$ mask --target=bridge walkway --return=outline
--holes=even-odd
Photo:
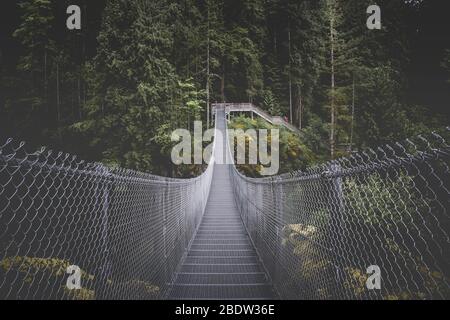
[[[197,232],[178,273],[169,295],[169,299],[273,299],[275,295],[256,251],[252,244],[242,221],[235,202],[229,172],[231,164],[215,164],[211,188],[205,212]],[[222,134],[222,141],[216,141],[215,153],[218,158],[221,153],[225,153],[226,144],[224,140],[226,134]],[[218,111],[216,130],[225,131],[225,115],[223,111]]]

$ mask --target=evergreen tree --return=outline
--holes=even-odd
[[[79,154],[84,158],[165,174],[194,174],[199,168],[174,169],[169,159],[171,146],[170,135],[174,128],[192,129],[193,120],[202,119],[206,127],[211,116],[210,103],[222,101],[233,102],[253,102],[274,115],[287,116],[292,123],[302,129],[305,144],[316,154],[315,159],[324,160],[342,155],[354,149],[398,139],[443,125],[449,118],[444,116],[448,94],[449,46],[443,39],[443,23],[430,24],[434,16],[445,15],[439,2],[378,0],[382,12],[382,30],[370,30],[366,27],[368,0],[149,0],[127,1],[123,0],[75,1],[82,9],[82,30],[68,31],[65,27],[66,7],[73,2],[66,0],[24,0],[18,6],[19,20],[6,40],[18,47],[14,54],[1,50],[2,62],[0,112],[1,136],[11,135]],[[439,95],[429,94],[432,87]],[[433,76],[427,76],[428,69]]]
[[[54,17],[51,2],[50,0],[27,0],[19,4],[22,14],[21,23],[12,35],[19,40],[25,49],[25,53],[21,56],[17,67],[23,79],[22,86],[23,90],[20,94],[20,99],[13,101],[14,109],[19,108],[26,111],[24,112],[29,118],[30,124],[24,124],[25,127],[31,126],[33,130],[37,129],[32,122],[35,120],[42,121],[47,126],[56,127],[55,122],[47,119],[57,119],[56,114],[50,115],[50,100],[49,91],[52,63],[55,59],[56,51],[56,45],[50,34]]]
[[[92,91],[87,108],[88,119],[73,126],[96,137],[92,141],[92,147],[102,151],[101,155],[104,161],[142,170],[157,170],[169,172],[170,166],[162,151],[166,146],[159,143],[166,140],[157,138],[182,124],[186,124],[190,119],[190,112],[184,112],[184,119],[179,117],[182,99],[182,85],[169,58],[173,50],[173,35],[174,27],[172,19],[176,12],[177,7],[164,0],[131,2],[120,0],[109,1],[105,11],[103,26],[98,38],[99,44],[98,53],[90,67],[90,87]]]

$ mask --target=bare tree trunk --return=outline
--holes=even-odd
[[[89,24],[83,22],[83,39],[82,52],[82,56],[83,62],[85,61],[86,53],[86,34],[89,34]],[[84,3],[83,8],[83,13],[84,21],[89,21],[88,18],[88,14],[87,5],[88,4]]]
[[[291,36],[290,23],[288,26],[288,45],[289,65],[289,69],[288,73],[289,83],[289,111],[290,113],[289,120],[292,125],[293,122],[293,115],[292,96],[292,84],[291,69],[292,65],[291,60]]]
[[[86,83],[87,82],[83,81],[82,91],[83,95],[83,105],[86,105],[87,97],[87,92]]]
[[[353,141],[354,127],[354,122],[355,104],[355,76],[353,72],[352,89],[352,105],[351,122],[350,141],[349,147],[349,151],[352,152]]]
[[[57,61],[56,64],[56,101],[57,121],[57,129],[58,135],[61,141],[60,119],[61,121],[60,106],[60,90],[59,71],[59,61]]]
[[[82,117],[81,112],[82,108],[81,101],[81,77],[79,73],[78,78],[78,92],[77,96],[78,100],[78,117],[80,121]]]
[[[194,57],[195,57],[194,61],[195,59],[195,74],[198,74],[199,70],[198,72],[199,67],[198,50],[199,49],[195,48]]]
[[[48,86],[47,67],[47,56],[48,56],[47,52],[47,48],[45,48],[44,57],[44,99],[46,106],[46,110],[47,116],[49,115],[50,111],[49,107],[48,94]]]
[[[70,94],[71,98],[71,122],[74,118],[75,120],[75,105],[74,107],[75,101],[74,95],[75,91],[75,83],[72,79],[71,82],[71,90]]]
[[[207,40],[207,64],[206,85],[206,97],[207,125],[207,129],[209,129],[210,123],[210,16],[209,1],[208,3],[208,12],[207,17],[208,21]]]
[[[225,103],[225,66],[223,66],[223,73],[221,79],[221,95],[222,103]]]
[[[330,53],[331,57],[331,114],[330,137],[330,143],[331,159],[334,159],[335,155],[335,98],[335,76],[334,53],[334,14],[334,10],[332,9],[330,16],[330,49],[331,47]]]
[[[277,39],[276,30],[274,30],[273,41],[274,48],[273,46],[274,53],[278,52],[277,51]]]
[[[82,118],[82,108],[86,103],[86,85],[82,76],[82,67],[86,60],[86,35],[89,31],[87,22],[85,23],[83,28],[81,41],[82,41],[81,63],[78,76],[78,117],[80,121]],[[88,14],[87,5],[88,4],[84,3],[83,8],[84,17],[84,21],[88,21]]]
[[[301,87],[302,86],[298,85],[298,109],[297,113],[298,123],[298,127],[301,131],[302,127],[303,107],[302,94]]]

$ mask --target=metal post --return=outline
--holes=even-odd
[[[166,237],[167,229],[167,223],[166,210],[165,206],[167,185],[166,185],[162,193],[162,205],[163,225],[162,235],[163,237],[164,257],[164,265],[167,266],[167,241]],[[168,272],[168,268],[166,267],[163,269],[165,270],[164,283],[168,283],[170,280],[170,272]]]
[[[101,176],[99,184],[104,184],[104,186],[100,186],[102,203],[101,212],[101,252],[102,254],[100,260],[99,273],[95,279],[96,295],[96,299],[107,299],[106,288],[107,290],[107,283],[111,270],[109,255],[108,231],[109,216],[110,190],[112,186],[112,175],[107,167],[102,166],[97,170]]]
[[[280,268],[280,254],[283,249],[282,244],[282,226],[279,225],[279,221],[283,221],[283,198],[282,200],[283,192],[283,187],[281,183],[279,186],[275,188],[275,202],[276,210],[275,219],[274,223],[276,227],[276,237],[277,241],[276,242],[277,246],[275,255],[274,260],[274,270],[272,280],[275,281],[277,277],[280,272],[285,272]]]
[[[344,201],[342,185],[341,167],[337,162],[332,162],[329,167],[329,170],[325,174],[329,181],[326,185],[329,189],[328,199],[327,199],[330,215],[330,223],[336,228],[337,232],[329,232],[335,237],[334,242],[338,243],[338,246],[330,249],[331,260],[334,265],[336,281],[337,285],[344,283],[345,280],[343,270],[344,265],[343,262],[343,247],[342,247],[344,224],[343,216],[344,212]],[[329,248],[330,241],[327,241]]]

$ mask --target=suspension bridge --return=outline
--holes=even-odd
[[[364,151],[302,171],[258,179],[243,176],[231,162],[215,160],[232,156],[226,133],[226,107],[215,107],[215,130],[226,134],[217,135],[209,164],[203,174],[193,179],[174,179],[118,168],[110,168],[98,163],[86,163],[73,156],[43,149],[29,154],[23,144],[9,140],[0,147],[0,298],[9,299],[450,299],[449,185],[450,181],[448,131],[422,136]],[[381,288],[367,287],[368,270],[375,265],[381,272]],[[67,286],[69,265],[80,269],[80,286],[74,289]]]
[[[214,159],[222,158],[220,164],[214,163],[212,183],[204,215],[180,271],[176,276],[175,283],[171,291],[170,298],[193,299],[199,298],[210,299],[273,299],[275,295],[266,273],[242,221],[234,198],[230,175],[230,167],[225,158],[227,154],[227,144],[224,140],[226,136],[225,110],[217,108],[216,113],[216,130],[220,130],[222,139],[222,141],[216,141],[214,148]]]

